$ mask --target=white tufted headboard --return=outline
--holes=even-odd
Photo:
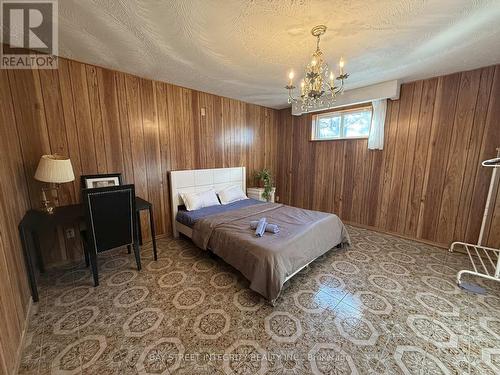
[[[213,188],[217,192],[231,185],[239,185],[246,192],[246,172],[245,167],[236,167],[234,168],[226,168],[206,169],[188,170],[170,171],[170,187],[173,235],[178,238],[179,231],[191,237],[191,229],[175,221],[179,205],[184,204],[179,194],[186,192],[202,192]]]

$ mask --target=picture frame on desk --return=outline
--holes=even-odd
[[[86,180],[86,187],[89,188],[100,188],[105,187],[118,186],[120,185],[117,177],[114,177],[110,178],[95,178]]]
[[[81,189],[90,188],[97,188],[114,186],[118,186],[123,184],[121,173],[113,173],[109,174],[84,175],[81,176]]]

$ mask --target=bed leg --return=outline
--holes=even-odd
[[[173,234],[174,238],[178,239],[180,235],[179,236],[179,231],[178,231],[174,229]]]

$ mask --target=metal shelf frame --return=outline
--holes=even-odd
[[[493,168],[488,194],[483,215],[483,218],[478,243],[474,244],[461,242],[453,242],[450,247],[449,251],[453,252],[458,249],[464,249],[468,255],[473,269],[467,269],[461,270],[457,273],[456,278],[457,283],[460,287],[462,281],[461,279],[464,274],[472,275],[484,278],[489,280],[500,281],[500,249],[488,247],[482,245],[484,239],[485,231],[491,219],[491,214],[490,210],[494,202],[493,198],[498,188],[499,182],[500,158],[500,148],[497,148],[497,157],[493,159],[483,161],[482,164],[483,167]]]
[[[464,248],[468,255],[473,268],[473,270],[462,270],[457,273],[457,284],[461,285],[461,278],[463,274],[468,274],[485,278],[491,280],[500,281],[500,249],[496,249],[462,242],[453,242],[449,251],[452,252],[459,248]]]

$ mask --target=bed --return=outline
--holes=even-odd
[[[251,289],[257,292],[274,304],[281,292],[285,282],[313,261],[333,248],[350,244],[348,232],[339,218],[333,214],[308,210],[276,203],[270,203],[247,199],[226,205],[210,207],[188,212],[182,209],[183,204],[180,194],[187,192],[202,192],[213,188],[216,192],[233,185],[238,185],[245,191],[246,176],[244,167],[175,171],[170,172],[170,184],[173,232],[175,237],[182,233],[191,239],[201,249],[211,251],[239,271],[249,280]],[[266,217],[268,221],[279,225],[281,231],[277,234],[265,233],[263,237],[256,237],[249,225],[250,221],[257,220],[262,217]]]

